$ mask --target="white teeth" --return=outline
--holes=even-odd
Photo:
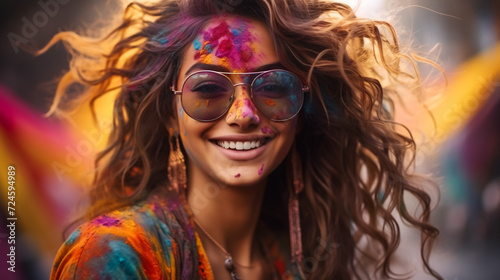
[[[247,150],[251,148],[251,143],[247,141],[248,142],[244,142],[243,145],[243,149]]]
[[[237,142],[231,141],[217,141],[217,144],[222,147],[226,149],[241,150],[249,150],[260,147],[262,145],[261,144],[260,140],[256,140],[254,141],[243,141],[245,142],[239,141],[235,141]]]

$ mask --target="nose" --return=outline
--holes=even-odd
[[[245,129],[252,125],[257,125],[261,122],[257,109],[251,100],[249,92],[250,89],[248,85],[241,85],[235,88],[235,99],[230,108],[227,114],[226,119],[227,124],[232,125],[237,125],[241,127],[239,128]]]

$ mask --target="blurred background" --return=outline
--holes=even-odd
[[[397,112],[397,119],[412,129],[420,147],[416,160],[418,173],[429,174],[438,183],[441,194],[432,218],[440,230],[441,235],[431,259],[434,268],[447,279],[500,279],[500,2],[492,0],[367,0],[359,2],[342,0],[356,9],[359,17],[387,20],[396,25],[403,46],[409,46],[418,54],[433,59],[446,71],[447,81],[435,69],[422,65],[423,79],[430,90],[424,92],[424,103],[433,116],[411,104]],[[41,47],[58,31],[79,30],[98,19],[108,17],[119,9],[118,0],[97,0],[77,1],[66,0],[14,1],[2,2],[0,33],[0,176],[1,184],[0,279],[47,279],[55,253],[62,242],[62,231],[86,203],[81,200],[92,164],[91,156],[104,144],[105,132],[97,129],[84,112],[71,123],[42,117],[50,106],[58,77],[68,69],[68,55],[60,43],[41,56],[35,57],[19,49],[17,42],[30,41]],[[417,233],[404,226],[401,254],[405,259],[403,267],[418,265],[419,252]],[[16,274],[8,271],[9,230],[6,225],[8,217],[16,217]],[[7,211],[8,166],[15,167],[15,212],[13,216]],[[432,279],[416,268],[413,279]]]

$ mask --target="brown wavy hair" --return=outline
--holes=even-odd
[[[95,179],[90,194],[91,205],[86,218],[92,218],[104,212],[142,200],[154,189],[165,187],[168,183],[167,169],[170,135],[167,128],[176,118],[170,86],[176,80],[184,50],[193,41],[207,21],[226,13],[252,18],[264,23],[273,37],[280,62],[309,85],[310,91],[300,116],[304,123],[295,143],[302,162],[305,189],[300,196],[301,215],[305,261],[300,265],[309,279],[357,279],[374,277],[385,278],[404,278],[394,271],[394,256],[400,241],[400,228],[396,217],[421,231],[421,255],[426,271],[438,279],[443,278],[429,266],[429,255],[439,231],[430,224],[431,197],[424,187],[432,184],[411,173],[417,147],[411,134],[405,127],[394,122],[393,100],[399,99],[398,94],[419,94],[421,82],[416,67],[416,58],[400,50],[394,28],[386,22],[357,18],[348,5],[329,1],[291,0],[224,1],[220,0],[165,0],[150,4],[132,3],[127,5],[118,25],[101,37],[85,37],[72,32],[60,32],[41,52],[62,40],[72,55],[70,71],[61,78],[50,114],[66,114],[70,107],[66,97],[74,84],[83,84],[86,90],[77,98],[69,98],[71,103],[89,101],[91,106],[103,95],[116,93],[113,115],[113,124],[107,147],[96,159]],[[282,187],[267,188],[262,209],[262,219],[281,221],[282,229],[286,228],[287,197],[282,194],[288,191],[282,184],[284,176],[290,176],[283,164],[270,175],[267,184],[276,184]],[[419,211],[414,214],[405,201],[409,196],[417,201]]]

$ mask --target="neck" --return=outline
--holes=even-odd
[[[252,186],[224,186],[215,182],[212,178],[207,177],[202,174],[189,174],[187,201],[192,211],[194,216],[201,226],[210,236],[232,256],[235,261],[241,264],[252,264],[259,248],[254,236],[259,216],[266,183],[264,180]],[[202,230],[199,230],[200,238],[202,238],[205,249],[211,249],[218,252],[222,255],[222,250],[209,239]]]

